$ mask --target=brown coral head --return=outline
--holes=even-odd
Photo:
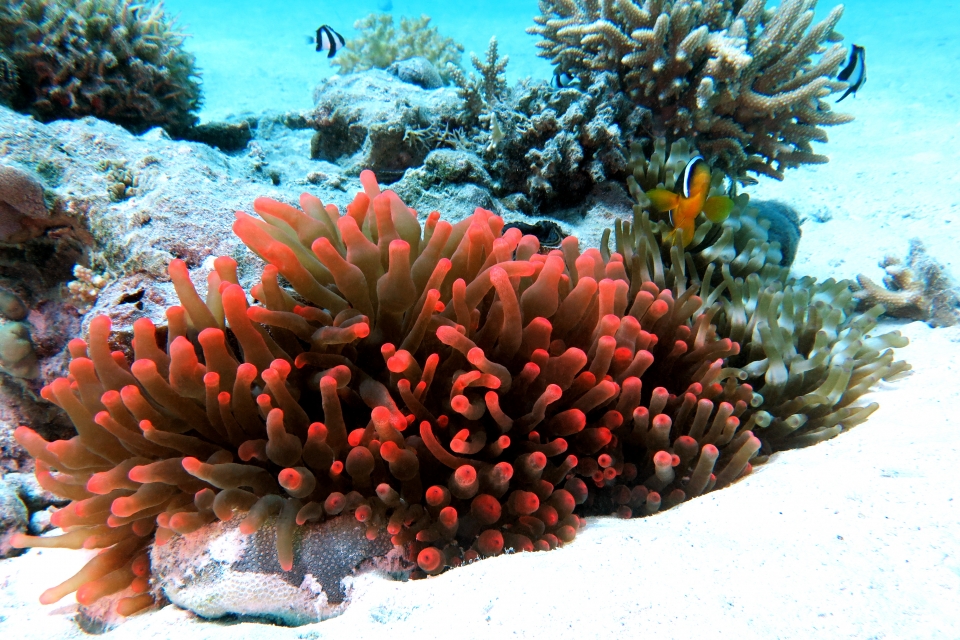
[[[294,531],[305,522],[338,517],[357,518],[373,537],[386,530],[421,576],[504,550],[546,550],[573,541],[587,513],[649,514],[746,474],[760,444],[741,422],[754,394],[723,361],[740,347],[717,335],[692,288],[662,289],[643,277],[628,277],[622,254],[580,249],[574,236],[543,256],[537,238],[504,228],[503,220],[482,208],[453,226],[433,211],[423,222],[394,193],[381,192],[373,173],[363,172],[363,189],[343,211],[304,193],[299,208],[262,197],[253,204],[259,218],[238,212],[234,230],[266,263],[249,305],[232,259],[219,257],[207,279],[206,299],[199,296],[182,261],[171,261],[170,274],[183,306],[170,308],[167,344],[158,344],[154,324],[143,318],[134,325],[133,362],[108,347],[110,324],[105,316],[92,320],[88,342],[71,342],[70,375],[47,385],[42,394],[70,414],[79,435],[68,441],[46,442],[30,429],[19,428],[17,438],[37,459],[37,476],[44,487],[74,501],[54,517],[66,533],[53,538],[18,537],[17,545],[106,548],[76,576],[43,594],[47,603],[79,588],[85,600],[137,587],[137,570],[152,536],[157,544],[241,512],[240,530],[249,534],[275,518],[280,566],[294,566]],[[129,612],[147,601],[131,591],[119,605]]]

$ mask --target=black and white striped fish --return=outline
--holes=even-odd
[[[345,39],[328,25],[322,25],[317,29],[315,37],[308,37],[308,44],[316,44],[316,52],[328,51],[327,58],[333,58],[337,51],[345,46]]]
[[[867,80],[865,56],[865,48],[854,43],[851,48],[849,59],[845,67],[838,74],[837,79],[843,82],[847,82],[849,85],[846,91],[837,101],[837,104],[853,92],[854,96]]]

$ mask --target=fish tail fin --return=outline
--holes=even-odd
[[[661,212],[664,212],[676,209],[680,202],[680,197],[676,194],[666,189],[653,189],[646,192],[646,195],[651,202],[654,208]]]
[[[682,244],[685,249],[687,247],[692,243],[695,232],[695,224],[693,219],[688,219],[676,229],[681,234]]]
[[[734,207],[734,203],[732,199],[726,196],[714,196],[707,199],[703,208],[703,212],[709,221],[716,223],[720,223],[727,219]]]

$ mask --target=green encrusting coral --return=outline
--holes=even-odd
[[[899,331],[875,333],[883,307],[878,305],[858,314],[851,281],[829,279],[819,283],[812,277],[791,277],[789,265],[783,265],[779,242],[769,239],[770,222],[759,218],[746,193],[736,193],[736,186],[715,168],[711,194],[728,194],[736,205],[728,219],[716,225],[701,215],[692,244],[686,250],[666,239],[671,227],[643,196],[645,188],[673,188],[695,149],[683,138],[672,145],[668,154],[664,140],[658,140],[649,158],[636,146],[631,163],[633,175],[628,181],[630,190],[638,199],[632,221],[618,221],[613,232],[616,250],[623,258],[627,272],[673,290],[678,297],[688,288],[696,289],[702,301],[701,310],[716,327],[717,334],[740,344],[740,351],[724,364],[739,369],[738,378],[751,384],[757,393],[749,426],[763,443],[762,453],[809,445],[832,437],[863,421],[878,408],[877,403],[862,405],[856,402],[881,380],[890,380],[909,370],[909,363],[894,360],[893,349],[908,344]],[[609,254],[609,229],[603,237],[601,251]]]
[[[31,114],[41,121],[92,116],[118,124],[136,132],[160,125],[175,135],[195,124],[200,102],[200,86],[194,56],[183,48],[184,37],[173,20],[165,15],[161,3],[124,0],[0,0],[0,100],[19,111]]]
[[[345,47],[332,62],[339,67],[340,74],[353,73],[373,68],[384,69],[396,62],[416,57],[426,58],[435,66],[446,85],[453,81],[448,65],[459,66],[464,47],[452,39],[440,35],[436,27],[429,26],[431,18],[425,15],[415,18],[401,17],[399,27],[394,26],[393,16],[386,14],[371,14],[353,24],[359,34],[349,39]]]

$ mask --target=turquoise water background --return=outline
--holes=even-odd
[[[200,117],[204,120],[219,119],[232,114],[270,110],[285,111],[310,107],[313,88],[337,69],[304,41],[322,24],[329,24],[349,39],[354,35],[353,22],[379,10],[389,0],[360,0],[353,2],[289,0],[283,4],[249,0],[166,0],[167,12],[179,15],[185,32],[191,35],[186,45],[196,56],[203,75],[205,105]],[[847,43],[855,42],[867,47],[869,81],[858,100],[911,99],[921,102],[926,109],[951,111],[956,119],[956,101],[960,96],[960,2],[949,0],[906,2],[899,0],[849,0],[840,27]],[[469,67],[470,51],[482,56],[492,35],[499,38],[501,53],[509,55],[508,78],[511,82],[527,76],[549,79],[552,71],[548,61],[537,57],[536,37],[524,33],[539,10],[536,0],[474,0],[468,3],[433,0],[391,0],[391,13],[398,24],[400,16],[429,15],[441,34],[455,39],[466,47],[462,65]],[[836,3],[820,0],[817,14],[825,15]]]

